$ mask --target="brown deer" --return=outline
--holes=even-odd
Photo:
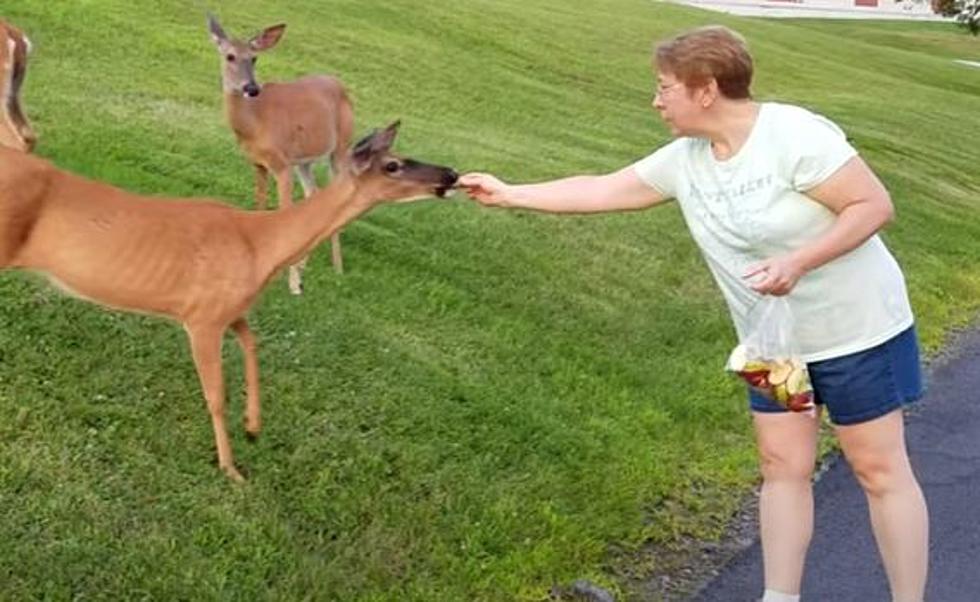
[[[26,74],[27,59],[31,49],[30,41],[20,30],[0,19],[0,145],[24,152],[31,152],[36,142],[36,135],[24,115],[19,102],[19,92]]]
[[[63,171],[31,155],[0,147],[0,267],[39,271],[67,292],[107,307],[168,317],[181,323],[188,335],[191,351],[213,424],[219,466],[230,479],[243,480],[233,462],[224,416],[225,393],[221,352],[223,335],[229,327],[235,332],[244,354],[246,387],[245,429],[252,438],[260,431],[259,375],[255,341],[244,314],[276,272],[298,260],[343,226],[381,202],[412,200],[433,195],[443,197],[458,177],[453,170],[400,157],[390,150],[397,131],[398,122],[365,138],[352,149],[336,178],[304,203],[272,212],[247,211],[207,199],[169,199],[141,196]]]
[[[263,210],[267,202],[269,172],[276,180],[280,208],[292,205],[292,183],[291,168],[295,167],[306,197],[317,188],[312,166],[320,159],[329,158],[327,170],[336,172],[344,170],[344,153],[350,144],[354,125],[352,105],[340,80],[326,75],[310,76],[289,82],[258,84],[255,78],[256,55],[277,45],[285,30],[285,24],[269,27],[247,41],[229,38],[213,15],[208,15],[208,29],[221,57],[225,114],[239,145],[254,166],[256,206]],[[294,295],[302,292],[301,274],[306,260],[301,257],[299,263],[289,270],[289,288]],[[339,274],[343,271],[339,232],[331,237],[333,267]]]

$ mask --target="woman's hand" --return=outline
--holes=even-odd
[[[746,279],[756,278],[748,285],[758,293],[779,296],[788,294],[795,286],[798,281],[806,272],[802,264],[790,255],[786,255],[778,257],[770,258],[749,267],[742,277]]]
[[[477,173],[468,173],[459,178],[457,185],[463,189],[470,197],[484,205],[493,206],[507,206],[509,186],[491,174]]]

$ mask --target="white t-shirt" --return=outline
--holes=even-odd
[[[827,119],[799,107],[775,103],[762,103],[754,127],[741,149],[732,157],[721,162],[713,156],[708,138],[679,138],[633,165],[641,179],[668,198],[677,198],[688,226],[726,300],[740,340],[749,333],[749,312],[761,296],[750,289],[743,276],[748,266],[766,258],[782,255],[809,243],[831,228],[837,215],[804,193],[824,181],[857,154],[839,127]],[[812,362],[841,356],[874,347],[913,325],[913,317],[900,267],[876,234],[860,246],[803,276],[787,297],[795,320],[794,338],[804,361]]]

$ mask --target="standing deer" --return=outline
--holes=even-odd
[[[36,136],[20,107],[19,92],[26,74],[27,60],[31,47],[29,40],[20,30],[0,19],[0,145],[26,152],[32,151],[36,141]]]
[[[213,424],[219,466],[232,480],[243,480],[235,466],[225,425],[225,391],[221,354],[223,333],[230,327],[235,333],[244,355],[246,387],[245,429],[250,436],[257,436],[260,429],[259,376],[255,339],[244,316],[260,292],[277,272],[296,261],[343,226],[381,202],[412,200],[433,195],[443,197],[458,177],[453,170],[400,157],[389,150],[397,133],[397,122],[357,143],[330,186],[316,191],[307,202],[272,212],[254,212],[203,199],[167,199],[141,196],[59,170],[41,158],[0,147],[0,267],[40,271],[63,290],[107,307],[168,317],[181,323],[188,335],[191,351]]]
[[[284,24],[267,28],[247,42],[228,38],[215,17],[208,14],[209,31],[221,57],[224,104],[226,116],[240,146],[254,166],[256,207],[264,209],[267,202],[269,172],[276,180],[280,208],[292,205],[292,183],[291,168],[295,167],[306,197],[312,194],[316,186],[312,165],[320,159],[329,158],[328,173],[344,170],[344,154],[352,139],[354,118],[352,105],[340,80],[327,75],[309,76],[290,82],[258,84],[255,78],[256,55],[277,45],[285,30]],[[302,292],[301,274],[306,260],[302,257],[298,264],[289,268],[289,288],[294,295]],[[339,232],[331,237],[333,267],[339,274],[343,271]]]

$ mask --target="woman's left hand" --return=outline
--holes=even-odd
[[[749,286],[758,293],[779,296],[788,294],[795,286],[798,281],[805,273],[803,266],[791,256],[785,255],[767,259],[749,267],[742,278],[755,280],[749,282]]]

